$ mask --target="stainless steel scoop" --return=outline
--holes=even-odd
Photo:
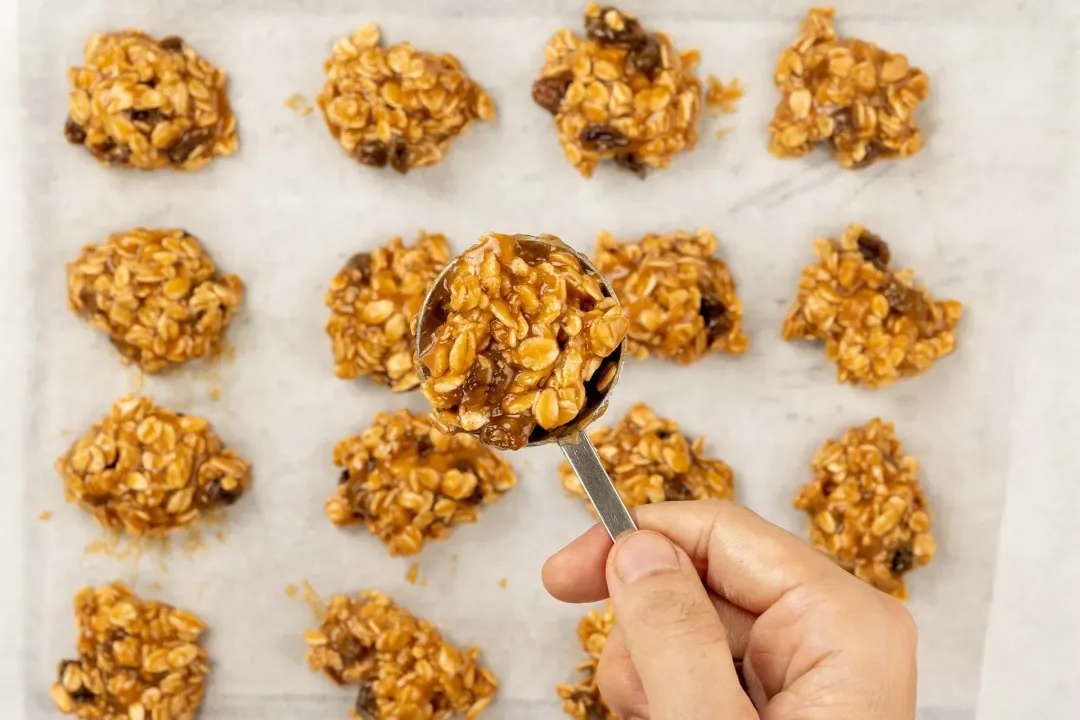
[[[526,447],[557,443],[572,467],[610,536],[614,539],[623,533],[637,529],[635,524],[602,464],[597,452],[583,430],[606,409],[610,394],[620,375],[625,354],[625,339],[594,374],[594,378],[604,377],[606,368],[614,364],[614,377],[604,390],[598,390],[594,383],[586,383],[587,396],[585,405],[575,420],[548,432],[538,427],[530,437]],[[422,352],[426,345],[425,340],[440,325],[439,314],[431,312],[433,306],[446,297],[446,278],[460,260],[461,255],[446,265],[431,285],[421,308],[416,327],[417,368],[422,382],[430,376],[421,359]],[[519,234],[514,237],[522,245],[533,244],[556,248],[573,253],[581,262],[585,271],[598,280],[605,295],[618,301],[610,284],[596,269],[589,258],[574,250],[558,239],[550,236],[539,237]]]

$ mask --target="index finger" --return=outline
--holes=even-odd
[[[707,585],[715,593],[737,606],[758,615],[773,605],[785,594],[803,585],[825,582],[847,574],[803,541],[742,506],[719,500],[659,502],[638,507],[631,511],[640,528],[659,532],[684,549],[698,567],[703,568]],[[612,543],[600,527],[594,527],[548,560],[543,569],[544,584],[554,597],[571,602],[583,602],[607,597],[605,565]]]

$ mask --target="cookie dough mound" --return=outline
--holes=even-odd
[[[132,537],[164,535],[179,528],[190,526],[206,513],[233,504],[249,488],[251,481],[251,463],[225,447],[208,420],[171,411],[154,404],[150,398],[129,396],[118,400],[107,415],[76,441],[56,463],[56,469],[63,479],[66,499],[89,511],[104,528],[125,532]]]
[[[237,124],[226,94],[226,74],[198,54],[182,38],[171,36],[158,40],[138,30],[92,35],[86,43],[84,66],[69,69],[70,92],[69,113],[64,136],[73,144],[82,145],[104,165],[149,170],[170,166],[176,170],[195,171],[210,162],[211,158],[232,155],[238,150]]]
[[[937,548],[930,532],[931,519],[926,499],[917,476],[918,462],[903,452],[903,446],[896,437],[893,424],[874,418],[867,425],[848,429],[839,441],[829,439],[812,460],[813,479],[799,490],[793,506],[808,513],[810,521],[810,539],[814,546],[834,559],[840,566],[881,590],[901,599],[907,598],[904,576],[915,567],[929,564]]]
[[[449,150],[452,140],[477,120],[492,120],[495,116],[494,104],[486,91],[466,75],[456,56],[419,51],[406,41],[383,47],[378,25],[366,24],[354,34],[335,43],[331,56],[325,63],[326,81],[317,101],[330,132],[347,154],[362,164],[380,168],[388,165],[400,173],[438,163]]]
[[[325,505],[326,515],[338,526],[360,524],[387,544],[391,555],[411,555],[420,552],[427,541],[446,539],[456,525],[475,522],[479,518],[481,506],[494,503],[517,482],[509,464],[473,437],[466,435],[446,435],[433,428],[428,418],[402,411],[377,414],[372,425],[361,434],[341,441],[334,450],[334,464],[342,469],[337,490]]]

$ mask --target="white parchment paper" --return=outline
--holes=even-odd
[[[423,399],[333,378],[322,299],[328,280],[349,255],[419,229],[445,232],[460,251],[485,230],[554,233],[589,253],[601,227],[626,238],[681,227],[713,228],[740,287],[752,349],[743,359],[712,358],[687,369],[652,361],[628,365],[606,420],[614,423],[632,402],[643,401],[676,420],[735,468],[738,498],[774,522],[803,533],[804,520],[789,504],[822,440],[877,414],[895,421],[908,450],[921,460],[934,514],[939,556],[912,576],[910,608],[920,624],[920,717],[945,720],[975,715],[1004,501],[1013,440],[1026,333],[1045,298],[1046,256],[1030,250],[1060,230],[1064,168],[1062,94],[1074,79],[1069,27],[1036,3],[1026,10],[1012,2],[851,2],[840,8],[840,30],[906,53],[932,78],[932,98],[921,112],[929,147],[914,159],[845,173],[823,155],[783,163],[767,155],[765,127],[777,98],[770,75],[777,54],[795,35],[803,3],[761,0],[724,7],[706,0],[623,4],[683,45],[702,48],[704,72],[742,79],[748,92],[736,117],[704,122],[701,147],[645,181],[611,171],[583,181],[561,156],[549,118],[528,96],[546,38],[559,27],[581,25],[578,2],[333,1],[25,0],[19,4],[21,182],[31,296],[24,298],[29,362],[21,507],[24,519],[52,510],[50,522],[23,519],[25,717],[54,717],[48,690],[57,662],[75,650],[71,597],[83,585],[125,578],[141,592],[195,611],[208,621],[213,674],[202,718],[344,718],[353,695],[308,672],[300,633],[312,623],[309,610],[283,590],[306,577],[322,594],[380,587],[462,645],[478,644],[503,683],[493,720],[560,717],[552,686],[571,679],[580,655],[574,629],[583,609],[555,603],[539,585],[541,561],[591,524],[584,507],[562,496],[552,447],[511,455],[521,484],[481,519],[419,555],[425,587],[404,581],[408,560],[390,558],[376,538],[333,528],[321,510],[336,481],[330,453],[335,441],[364,427],[378,409],[423,408]],[[63,265],[82,245],[135,225],[184,228],[201,238],[224,270],[241,274],[248,286],[244,309],[229,333],[236,359],[216,369],[186,370],[146,381],[145,391],[165,405],[210,417],[224,438],[255,463],[254,490],[231,510],[225,540],[197,553],[150,554],[137,565],[83,552],[101,532],[82,512],[65,504],[52,461],[134,383],[105,338],[66,311]],[[179,34],[228,73],[242,151],[193,175],[107,171],[63,141],[67,67],[78,62],[87,33],[134,26],[159,35]],[[860,221],[890,241],[897,264],[914,268],[935,294],[965,302],[958,352],[926,375],[874,393],[838,386],[820,348],[781,343],[778,330],[815,235],[836,235],[851,221]],[[379,21],[387,38],[456,54],[497,100],[499,119],[470,129],[440,165],[401,177],[352,164],[329,138],[318,114],[302,118],[282,105],[293,92],[314,97],[331,43],[365,21]],[[721,141],[712,136],[720,124],[735,128]]]

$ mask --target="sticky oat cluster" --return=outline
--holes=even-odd
[[[734,281],[725,261],[715,256],[718,238],[706,228],[693,233],[679,231],[667,234],[647,234],[637,242],[619,242],[607,231],[600,233],[597,241],[596,266],[610,281],[629,321],[627,349],[639,359],[651,355],[685,364],[696,362],[709,352],[744,353],[749,342],[742,328],[742,305],[736,294]]]
[[[929,77],[920,70],[911,66],[904,55],[883,50],[875,44],[852,38],[839,38],[833,27],[834,9],[828,8],[811,8],[794,43],[781,54],[776,66],[775,82],[782,95],[769,128],[771,134],[770,151],[778,157],[799,157],[809,152],[819,143],[826,143],[839,163],[846,168],[862,168],[880,159],[909,157],[923,147],[923,138],[915,119],[915,109],[929,95]]]
[[[647,404],[636,404],[615,427],[599,427],[589,432],[589,437],[596,448],[603,464],[625,504],[630,507],[662,501],[714,498],[733,499],[733,470],[722,461],[707,458],[704,453],[704,436],[691,440],[681,433],[676,422],[658,416]],[[559,470],[564,489],[572,495],[585,499],[586,495],[570,465],[563,462]]]
[[[414,245],[405,247],[400,237],[393,238],[389,243],[370,252],[354,255],[332,280],[324,301],[332,312],[325,328],[331,338],[336,376],[346,379],[365,376],[398,392],[414,389],[420,382],[416,369],[414,340],[412,329],[429,286],[449,259],[449,248],[444,235],[421,233]]]
[[[915,285],[912,271],[894,271],[890,268],[891,252],[886,242],[855,223],[844,232],[839,242],[825,238],[816,239],[813,245],[820,262],[803,269],[796,298],[784,322],[782,334],[785,340],[802,339],[824,341],[828,359],[837,364],[837,381],[874,387],[889,386],[900,378],[925,372],[939,359],[955,350],[955,331],[962,314],[962,305],[956,300],[937,301],[924,289]]]
[[[845,569],[881,590],[902,599],[908,597],[903,576],[914,568],[930,562],[937,548],[930,532],[931,520],[926,498],[917,476],[919,465],[913,457],[904,454],[902,443],[896,438],[893,424],[875,418],[865,425],[848,429],[839,441],[831,439],[816,453],[811,464],[814,478],[799,490],[794,507],[807,512],[810,520],[810,538],[814,546],[826,553]]]
[[[159,602],[142,599],[121,583],[96,588],[86,587],[74,597],[79,659],[64,660],[59,664],[57,681],[51,687],[50,695],[60,712],[86,720],[193,720],[203,699],[209,667],[208,652],[198,643],[206,625],[194,614]]]
[[[56,469],[63,479],[66,500],[76,502],[106,528],[123,532],[132,537],[164,535],[178,528],[190,526],[207,512],[231,505],[248,489],[251,481],[251,463],[225,447],[208,420],[173,412],[154,404],[150,398],[129,396],[118,400],[106,415],[72,445],[56,464]]]
[[[183,39],[173,35],[158,40],[136,29],[121,32],[91,35],[85,45],[84,66],[71,68],[68,74],[71,90],[65,136],[71,144],[82,145],[104,165],[150,170],[168,166],[189,172],[204,166],[214,157],[232,155],[238,148],[235,118],[231,111],[225,89],[226,75],[192,49]]]
[[[68,306],[95,327],[107,333],[125,363],[136,363],[145,373],[152,373],[196,359],[214,355],[220,350],[225,330],[242,301],[244,285],[237,275],[220,273],[198,239],[179,229],[158,230],[140,228],[112,234],[102,244],[85,246],[78,258],[67,266]]]
[[[693,149],[697,144],[702,90],[701,81],[694,72],[701,58],[696,49],[679,53],[666,33],[646,31],[635,17],[614,8],[591,3],[585,11],[585,37],[581,37],[568,28],[558,31],[545,46],[545,62],[531,92],[536,103],[553,114],[558,137],[568,160],[585,177],[590,177],[598,162],[609,160],[643,177],[649,168],[667,168],[675,154]]]
[[[620,720],[606,704],[600,694],[596,682],[596,673],[600,657],[615,623],[614,609],[609,601],[603,609],[593,609],[579,622],[577,633],[582,649],[587,653],[587,658],[576,668],[578,672],[584,673],[585,677],[576,683],[559,685],[555,690],[562,701],[564,712],[575,720]]]
[[[378,25],[366,24],[353,35],[336,41],[330,58],[325,62],[326,82],[317,100],[329,130],[347,154],[362,164],[375,167],[389,166],[399,172],[437,163],[448,151],[452,140],[477,120],[492,120],[495,115],[494,104],[486,91],[467,76],[456,56],[419,51],[406,41],[383,47]]]
[[[349,716],[355,720],[399,720],[407,718],[441,720],[456,716],[476,720],[494,699],[498,683],[494,673],[479,664],[479,649],[475,647],[462,651],[447,642],[432,623],[419,619],[378,591],[368,590],[355,597],[336,595],[331,598],[318,630],[310,630],[303,634],[308,647],[307,658],[311,670],[323,672],[338,685],[358,686],[358,695]]]
[[[536,427],[549,430],[572,423],[586,404],[588,384],[603,392],[614,380],[618,367],[612,356],[624,338],[628,324],[614,298],[606,297],[599,279],[588,273],[579,257],[556,238],[547,236],[540,242],[490,232],[462,256],[446,280],[445,293],[434,312],[439,324],[429,332],[421,358],[428,375],[421,388],[435,409],[432,420],[446,432],[471,432],[490,446],[513,449],[524,446]]]
[[[362,524],[386,543],[392,555],[411,555],[419,552],[427,541],[446,539],[457,524],[476,522],[482,505],[494,503],[517,482],[509,464],[470,435],[446,435],[433,428],[428,418],[402,410],[394,413],[378,413],[370,427],[359,435],[342,440],[334,449],[334,464],[342,469],[337,490],[326,504],[326,515],[338,526]]]

